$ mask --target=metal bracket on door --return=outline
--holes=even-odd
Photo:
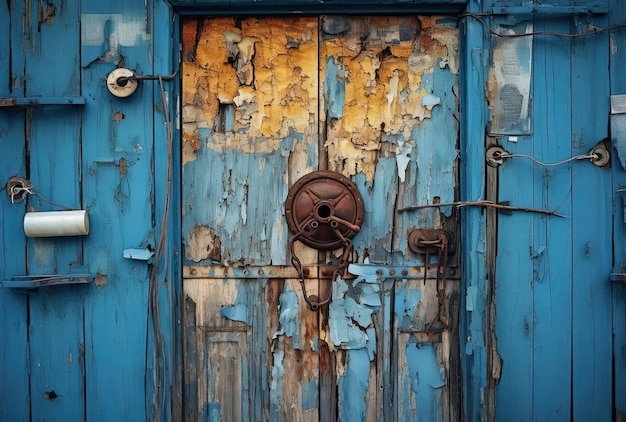
[[[340,261],[335,267],[331,280],[334,281],[344,273],[349,263],[348,259],[353,247],[351,239],[359,232],[363,218],[364,210],[362,198],[356,186],[351,180],[339,173],[327,171],[317,171],[304,176],[297,181],[289,190],[285,205],[285,214],[290,231],[293,235],[288,242],[288,248],[291,254],[291,261],[297,272],[304,298],[311,310],[315,311],[330,302],[332,293],[323,299],[315,295],[308,296],[305,286],[305,276],[301,262],[294,251],[294,242],[299,241],[310,247],[320,250],[331,250],[342,247],[344,248]]]
[[[436,276],[437,287],[436,285],[438,302],[436,315],[423,332],[430,334],[440,333],[447,330],[448,326],[447,322],[442,319],[445,301],[450,234],[443,230],[427,228],[412,229],[408,236],[408,245],[411,250],[418,254],[424,255],[424,285],[426,282],[426,274],[427,274],[431,256],[436,254],[438,258]]]

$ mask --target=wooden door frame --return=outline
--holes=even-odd
[[[482,415],[493,415],[493,378],[488,375],[488,362],[495,349],[492,339],[486,335],[493,323],[493,315],[487,297],[480,296],[479,292],[492,291],[487,279],[487,259],[488,254],[472,253],[462,254],[459,329],[462,366],[463,386],[463,413],[467,419],[477,419]],[[474,20],[462,19],[459,24],[460,63],[460,155],[459,166],[460,200],[481,198],[485,194],[485,129],[487,121],[487,104],[484,92],[488,54],[488,34],[480,23]],[[162,299],[163,308],[170,311],[164,320],[171,331],[166,334],[168,367],[167,382],[169,386],[169,407],[173,420],[183,420],[183,390],[182,317],[185,309],[182,302],[181,213],[180,209],[182,180],[181,133],[178,124],[174,124],[172,196],[167,228],[171,234],[167,253],[169,289]],[[246,15],[241,10],[233,11],[232,6],[209,1],[183,2],[172,0],[156,0],[154,8],[154,27],[169,28],[169,31],[153,31],[155,42],[161,48],[155,50],[155,73],[171,74],[171,69],[177,69],[181,61],[180,54],[182,18],[191,15]],[[457,16],[463,11],[481,12],[479,0],[468,0],[466,5],[444,0],[427,3],[397,6],[368,4],[357,6],[348,1],[337,4],[306,7],[296,3],[272,7],[255,5],[254,15],[279,14],[303,10],[311,14],[371,14],[377,12],[381,14],[405,13],[426,14],[442,13]],[[461,249],[470,251],[483,250],[490,248],[485,236],[487,219],[480,209],[469,207],[461,216]],[[168,151],[161,145],[155,145],[155,205],[157,219],[164,214],[165,187],[168,181],[157,175],[166,174],[163,170],[168,159]],[[180,99],[182,75],[177,74],[171,98]],[[180,120],[179,101],[169,101],[169,114]]]

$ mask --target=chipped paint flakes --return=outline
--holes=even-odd
[[[299,308],[298,299],[294,289],[293,291],[287,283],[283,292],[280,297],[279,327],[273,336],[274,339],[281,335],[285,335],[292,338],[293,347],[296,349],[302,349],[300,329]]]
[[[195,262],[201,261],[205,259],[210,259],[214,261],[221,261],[221,239],[211,228],[204,226],[198,226],[190,230],[187,237],[188,241],[185,248],[186,258]]]
[[[333,293],[332,300],[329,306],[329,323],[330,339],[334,345],[346,349],[360,349],[373,347],[370,342],[375,343],[375,338],[370,338],[367,329],[371,327],[373,314],[379,310],[381,305],[379,281],[368,282],[364,279],[353,280],[350,285],[345,281],[338,279],[333,285]]]
[[[194,140],[199,129],[213,129],[206,140],[207,147],[215,151],[242,149],[246,152],[270,152],[279,149],[282,140],[295,132],[311,136],[317,133],[317,54],[318,46],[316,33],[317,19],[309,18],[271,19],[244,19],[236,24],[232,18],[205,19],[202,34],[197,34],[197,21],[189,21],[184,24],[183,35],[185,53],[183,87],[183,138]],[[217,123],[225,109],[224,105],[234,105],[232,127],[222,131]],[[193,154],[184,154],[184,162],[193,159]],[[187,151],[193,153],[198,149],[188,148]],[[194,142],[189,142],[189,147],[195,146]]]
[[[436,68],[448,68],[449,73],[458,74],[458,28],[436,24],[437,18],[401,17],[358,19],[342,17],[338,18],[340,25],[331,25],[333,17],[324,22],[330,29],[340,26],[346,30],[339,35],[327,33],[321,46],[322,55],[320,61],[341,70],[344,76],[338,80],[343,85],[343,89],[324,90],[323,102],[330,104],[323,108],[337,118],[328,125],[326,145],[332,158],[329,168],[349,176],[364,172],[368,181],[372,181],[378,155],[392,136],[400,136],[408,139],[414,128],[431,117],[431,111],[439,102],[433,87],[425,81],[424,75],[432,74]],[[336,104],[343,104],[342,111],[335,111]],[[336,80],[332,80],[326,83],[337,84]],[[336,98],[331,95],[339,95],[344,98]],[[327,72],[324,76],[333,75]]]
[[[405,182],[406,170],[411,159],[411,153],[414,147],[414,141],[407,141],[399,140],[396,149],[396,159],[397,165],[398,175],[400,182]]]

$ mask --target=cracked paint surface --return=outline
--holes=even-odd
[[[424,84],[423,76],[434,72],[435,67],[447,67],[451,74],[458,74],[458,28],[438,25],[436,18],[416,17],[400,17],[360,19],[345,17],[324,17],[322,49],[323,54],[319,61],[327,64],[326,70],[321,76],[323,85],[333,88],[325,89],[323,98],[325,115],[320,116],[326,121],[327,136],[325,145],[328,149],[330,169],[349,175],[364,173],[368,182],[373,180],[379,155],[401,151],[398,166],[402,181],[404,176],[406,149],[414,147],[416,140],[413,135],[413,129],[431,116],[432,110],[438,103],[430,85]],[[402,145],[398,145],[397,139],[402,139]]]
[[[261,266],[267,270],[290,263],[283,206],[289,187],[302,176],[319,168],[337,171],[352,178],[364,198],[365,223],[354,240],[353,260],[392,265],[422,262],[405,247],[406,231],[417,224],[438,222],[435,210],[399,215],[396,207],[439,200],[450,203],[454,198],[458,129],[458,27],[442,18],[410,16],[382,17],[319,17],[190,19],[183,22],[182,153],[182,231],[186,266]],[[404,346],[390,347],[396,331],[423,325],[425,316],[431,319],[434,300],[428,289],[401,286],[383,292],[384,282],[374,272],[331,283],[308,278],[303,284],[309,295],[333,296],[327,314],[309,311],[297,278],[263,279],[185,280],[184,291],[199,303],[197,326],[212,333],[206,338],[198,337],[197,351],[223,347],[223,351],[245,350],[238,342],[247,337],[248,345],[240,367],[250,366],[257,375],[246,388],[260,388],[259,402],[249,403],[270,420],[319,420],[332,393],[341,419],[391,418],[393,410],[383,387],[391,382],[392,360],[399,374],[413,357]],[[295,251],[303,263],[314,265],[335,260],[337,252],[321,253],[298,243]],[[213,400],[208,405],[223,417],[234,411]],[[216,339],[233,339],[231,332],[246,333],[234,343],[217,346]],[[386,402],[384,414],[372,403]],[[437,358],[445,346],[432,348]],[[208,382],[203,388],[225,388]],[[445,400],[434,396],[437,407]],[[414,410],[414,399],[407,405]]]
[[[183,26],[184,53],[183,68],[183,156],[185,162],[192,160],[202,141],[213,151],[235,150],[251,153],[267,153],[278,150],[283,139],[294,133],[317,135],[317,19],[307,18],[283,19],[244,19],[237,22],[231,17],[186,22]],[[232,113],[232,121],[227,129],[223,122],[227,113]],[[210,136],[201,137],[199,129],[212,129]]]

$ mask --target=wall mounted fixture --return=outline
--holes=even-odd
[[[148,80],[160,80],[162,81],[173,80],[179,71],[177,69],[173,74],[165,76],[155,75],[138,75],[129,69],[121,68],[117,68],[110,73],[107,78],[107,86],[110,93],[117,97],[123,98],[128,97],[136,91],[139,81]]]
[[[364,213],[364,206],[362,198],[356,186],[350,179],[339,173],[328,171],[316,171],[300,178],[289,190],[285,205],[285,214],[290,232],[293,234],[288,243],[292,264],[297,271],[304,298],[311,310],[316,311],[322,306],[328,304],[331,299],[330,295],[323,299],[315,295],[308,295],[304,283],[306,275],[300,259],[295,255],[294,242],[299,241],[310,247],[321,251],[325,251],[343,247],[344,251],[339,263],[335,266],[332,276],[331,282],[343,275],[349,263],[348,261],[353,245],[351,240],[360,230]]]
[[[498,145],[493,146],[487,149],[485,158],[487,164],[491,167],[500,167],[504,164],[506,159],[517,158],[524,158],[529,160],[534,164],[541,167],[553,167],[562,165],[573,161],[588,160],[594,165],[598,167],[607,167],[610,163],[611,155],[607,140],[601,140],[586,154],[578,155],[553,163],[545,163],[538,160],[531,156],[523,154],[511,154],[502,147]]]
[[[50,237],[73,236],[89,235],[89,219],[87,210],[70,210],[68,211],[34,212],[26,212],[24,219],[24,232],[27,237]]]

